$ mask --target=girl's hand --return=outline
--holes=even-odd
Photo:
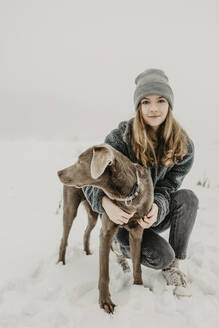
[[[127,224],[130,218],[134,215],[135,211],[134,211],[131,213],[130,214],[125,212],[112,202],[108,197],[104,196],[103,195],[102,204],[102,205],[111,221],[119,225]]]
[[[141,226],[143,229],[147,229],[151,227],[153,223],[155,223],[157,220],[158,211],[158,207],[157,204],[153,203],[152,207],[148,214],[144,216],[144,218],[139,219],[138,222]]]

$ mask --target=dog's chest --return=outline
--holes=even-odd
[[[128,228],[132,229],[137,227],[138,225],[138,223],[136,219],[133,219],[131,218],[126,226],[128,226]]]

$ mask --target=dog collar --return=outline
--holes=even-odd
[[[118,198],[114,200],[120,201],[124,201],[127,206],[129,205],[128,202],[128,201],[132,202],[132,200],[138,196],[140,188],[139,187],[140,183],[140,179],[138,173],[138,171],[136,171],[136,176],[137,180],[134,186],[132,191],[131,192],[127,197],[123,198]]]

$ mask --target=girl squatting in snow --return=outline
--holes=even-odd
[[[163,71],[158,69],[147,69],[135,78],[136,88],[134,94],[134,102],[136,115],[128,121],[123,121],[107,135],[104,142],[121,152],[132,161],[147,167],[150,171],[154,187],[154,201],[151,211],[138,221],[144,230],[143,233],[141,255],[141,264],[154,269],[160,269],[168,285],[176,286],[174,292],[179,295],[191,295],[187,277],[180,269],[179,262],[186,258],[188,244],[195,221],[198,207],[198,199],[194,192],[188,189],[182,189],[178,190],[192,166],[194,159],[194,144],[185,131],[174,118],[173,113],[174,96],[167,77]],[[106,212],[110,220],[121,225],[127,222],[133,214],[130,215],[123,211],[109,199],[100,188],[85,185],[82,189],[93,210],[101,214]],[[116,238],[125,257],[130,258],[129,233],[125,228],[120,227]],[[169,228],[169,243],[158,234]]]

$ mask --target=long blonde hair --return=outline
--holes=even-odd
[[[141,102],[137,108],[137,112],[133,122],[133,126],[131,140],[131,145],[137,159],[140,160],[145,167],[150,166],[160,166],[167,167],[173,164],[177,164],[180,159],[182,159],[188,150],[188,136],[180,125],[173,116],[172,111],[170,106],[169,106],[167,115],[165,121],[160,125],[156,134],[155,134],[150,125],[146,124],[143,118],[141,108]]]

